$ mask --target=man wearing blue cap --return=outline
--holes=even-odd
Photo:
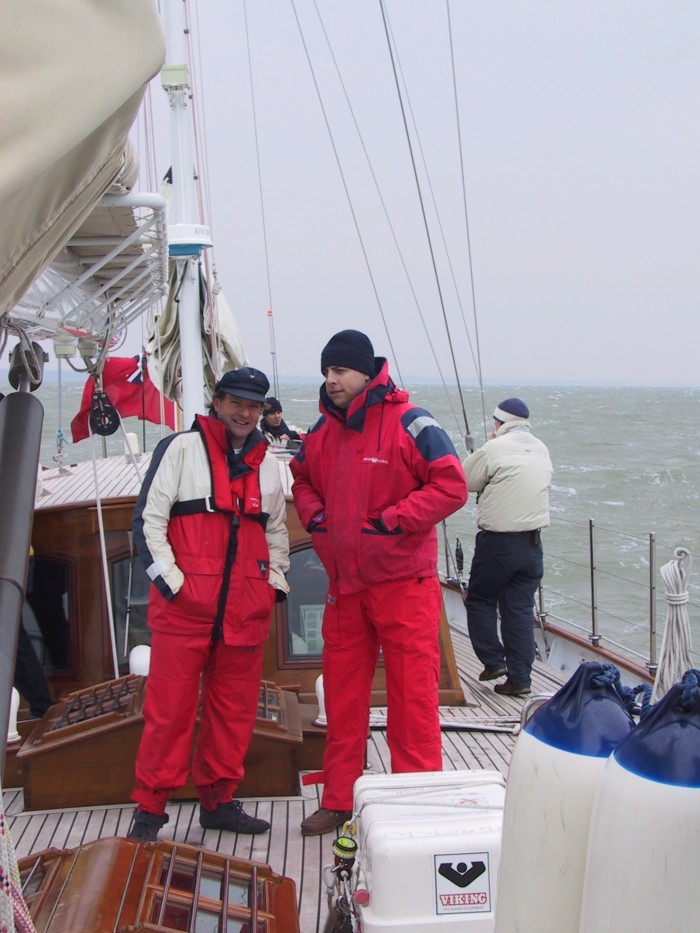
[[[187,781],[193,733],[202,683],[199,737],[192,761],[192,777],[200,799],[200,826],[253,834],[268,831],[268,822],[246,814],[232,795],[244,776],[243,763],[255,724],[264,650],[274,601],[285,598],[288,588],[284,575],[289,566],[285,500],[277,464],[257,426],[269,386],[268,378],[257,369],[245,367],[226,373],[216,385],[210,416],[197,415],[191,430],[167,436],[155,449],[136,507],[133,526],[136,546],[151,581],[147,620],[152,633],[150,668],[143,711],[144,729],[136,761],[136,787],[131,797],[138,805],[129,837],[152,842],[168,819],[164,810],[169,796]]]
[[[553,470],[548,448],[530,432],[529,408],[520,398],[509,398],[500,403],[494,411],[494,429],[491,439],[464,460],[462,465],[471,491],[477,492],[477,533],[466,598],[468,629],[475,652],[485,667],[478,679],[488,681],[507,675],[507,679],[493,688],[497,694],[526,697],[530,692],[531,670],[535,655],[533,624],[534,597],[543,573],[543,555],[539,529],[549,525],[548,493]],[[498,632],[498,610],[501,622],[501,638]]]

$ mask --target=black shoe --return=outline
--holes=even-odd
[[[270,824],[266,821],[249,815],[244,812],[240,801],[233,800],[218,805],[215,810],[207,810],[200,806],[199,822],[204,829],[218,829],[247,834],[259,834],[270,830]]]
[[[165,814],[161,815],[152,814],[146,811],[137,810],[134,815],[132,826],[126,837],[141,842],[157,841],[159,829],[169,821],[169,815]]]
[[[530,695],[531,691],[531,687],[528,685],[517,685],[508,678],[504,683],[494,685],[494,692],[498,693],[498,694],[517,697]]]
[[[491,668],[485,667],[478,677],[479,681],[488,681],[497,679],[507,674],[507,670],[504,665],[496,668]]]

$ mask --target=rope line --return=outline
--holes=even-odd
[[[475,338],[475,349],[472,345],[471,337],[464,314],[461,303],[460,308],[467,337],[474,361],[478,380],[484,426],[484,440],[488,437],[487,422],[483,384],[475,283],[472,254],[468,206],[467,199],[464,160],[459,102],[457,91],[453,36],[450,9],[450,0],[446,0],[446,6],[453,84],[453,91],[460,163],[460,171],[468,262]]]
[[[666,622],[659,654],[659,662],[654,685],[653,696],[654,702],[664,696],[673,685],[679,682],[684,672],[692,672],[692,639],[688,609],[689,597],[687,582],[692,563],[692,556],[686,548],[677,548],[674,552],[674,558],[659,569],[665,586],[664,595],[668,604]]]
[[[603,665],[603,670],[592,675],[589,683],[592,688],[599,689],[605,686],[613,686],[628,713],[632,715],[637,712],[637,697],[642,694],[640,714],[643,718],[650,706],[651,688],[649,684],[641,683],[632,688],[622,684],[620,670],[613,664],[607,663]]]
[[[447,337],[465,426],[467,440],[471,436],[452,340],[440,279],[437,268],[435,253],[428,223],[424,200],[417,169],[414,151],[410,136],[404,103],[397,72],[393,49],[390,37],[384,0],[379,0],[380,7],[385,28],[385,33],[401,111],[404,128],[418,196],[420,209],[423,220],[438,296]]]
[[[356,212],[350,194],[347,182],[318,83],[294,0],[292,0],[291,4],[302,44],[321,109],[322,114],[329,137],[331,146],[339,172],[353,222],[356,231],[370,281],[391,351],[396,364],[397,375],[401,383],[403,382],[388,326],[374,276],[371,267],[364,240],[362,236]]]
[[[248,17],[248,6],[246,0],[244,0],[243,9],[248,69],[253,125],[260,210],[268,299],[268,309],[271,346],[273,395],[280,396],[276,348],[272,311],[273,307],[267,227],[267,219],[265,206],[257,115],[256,101]]]
[[[410,292],[425,334],[430,351],[437,368],[449,406],[456,424],[458,420],[447,387],[441,365],[436,352],[411,276],[384,198],[362,132],[360,128],[329,38],[317,4],[314,2],[319,21],[336,74],[360,143],[375,190],[392,238]],[[397,375],[401,383],[398,361],[395,360],[397,368]]]
[[[684,688],[680,699],[677,706],[684,712],[690,712],[695,704],[700,693],[700,672],[696,669],[691,669],[686,671],[682,678],[682,683]]]

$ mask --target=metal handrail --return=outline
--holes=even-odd
[[[590,640],[593,645],[598,645],[600,641],[600,636],[598,632],[597,605],[596,568],[595,529],[595,524],[593,519],[589,519],[589,556],[590,578],[591,600],[591,627]]]
[[[655,532],[644,535],[633,535],[597,524],[593,519],[583,522],[555,517],[554,521],[562,524],[578,526],[586,529],[588,544],[588,556],[579,562],[572,554],[560,556],[545,545],[545,575],[536,597],[538,617],[542,623],[550,619],[580,633],[594,646],[605,644],[643,664],[653,676],[658,665],[658,606],[659,592],[657,582],[659,544]],[[649,564],[645,579],[634,579],[623,569],[620,574],[606,568],[601,558],[604,551],[602,538],[603,534],[623,539],[627,551],[630,543],[638,543],[642,551],[637,551],[638,563]],[[581,582],[588,578],[588,599],[583,592],[567,593],[558,591],[547,584],[552,575],[547,571],[553,561],[581,568]],[[611,611],[612,606],[601,601],[601,590],[604,580],[617,584],[617,580],[624,584],[624,593],[640,591],[639,601],[633,596],[625,606],[630,611],[624,615]],[[610,623],[625,627],[625,631],[637,630],[639,634],[634,645],[621,643]],[[574,612],[561,612],[561,602],[573,608]],[[691,601],[689,605],[700,611],[700,606]],[[577,547],[574,540],[572,551]]]

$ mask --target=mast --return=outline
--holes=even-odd
[[[167,46],[166,63],[161,72],[161,82],[168,95],[171,112],[170,130],[172,159],[172,202],[169,212],[168,236],[170,257],[178,267],[178,316],[181,356],[183,426],[189,427],[197,413],[205,413],[199,279],[201,252],[212,245],[209,227],[199,222],[197,209],[192,102],[187,50],[188,31],[183,0],[164,0],[164,18]]]

